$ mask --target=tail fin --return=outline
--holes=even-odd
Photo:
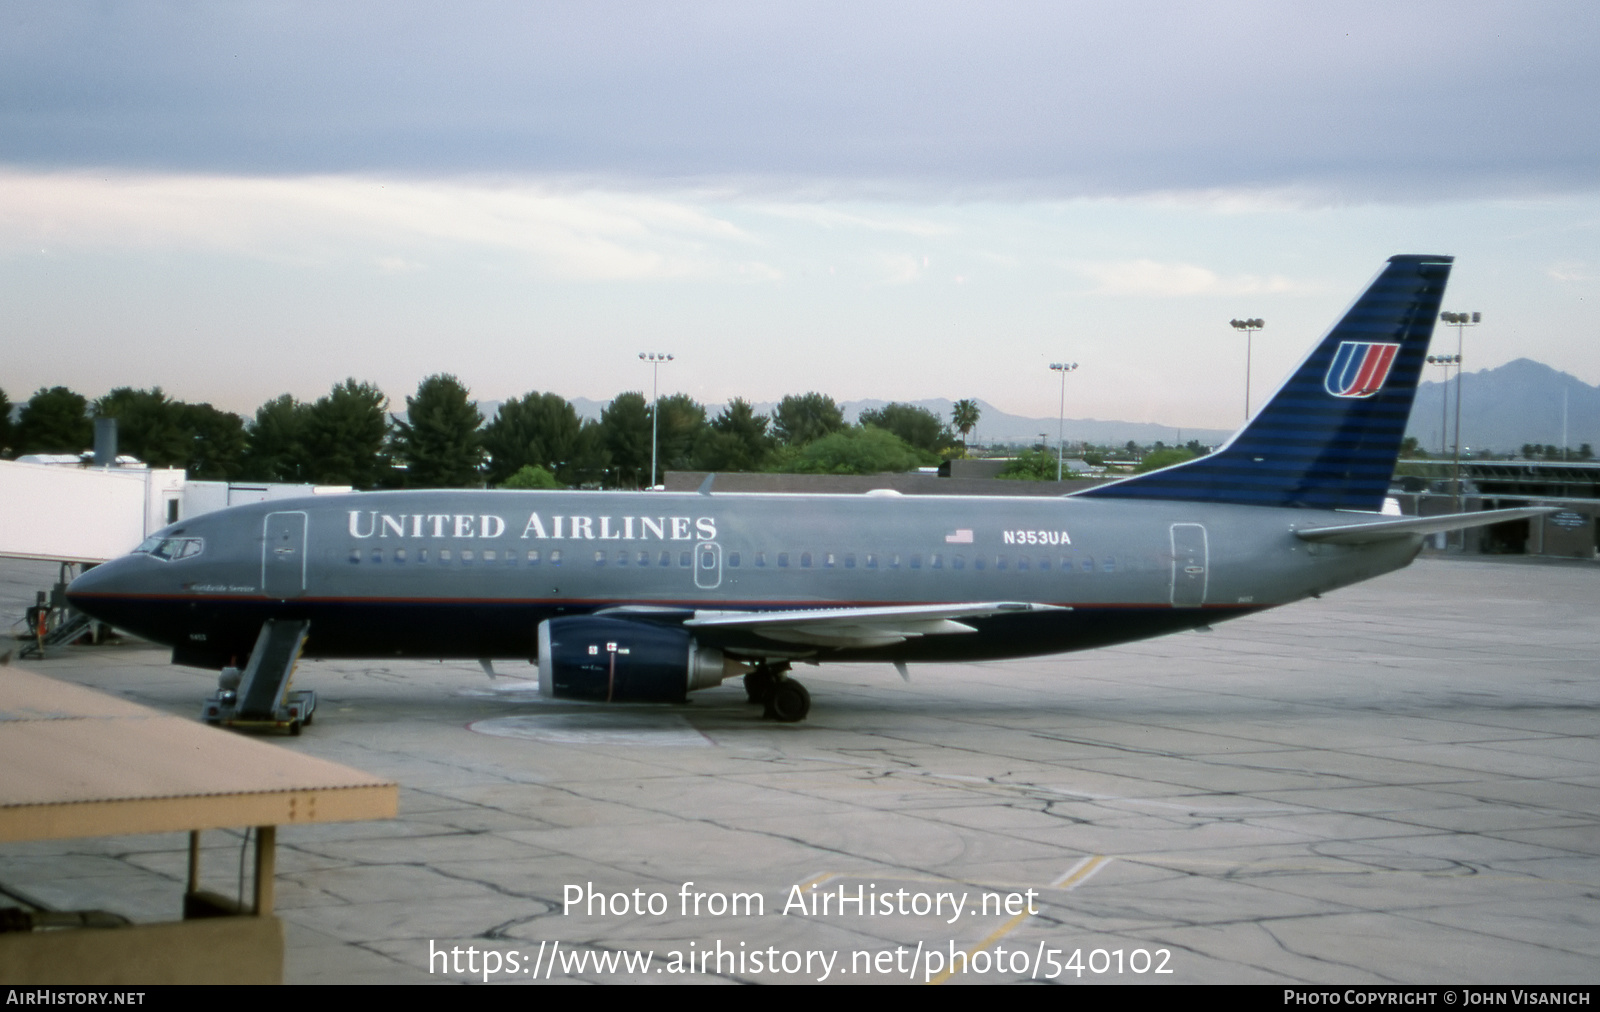
[[[1388,490],[1453,259],[1447,256],[1399,255],[1390,258],[1386,267],[1262,409],[1227,444],[1209,456],[1077,493],[1081,497],[1178,500],[1272,506],[1378,511]]]

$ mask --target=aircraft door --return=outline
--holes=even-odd
[[[283,599],[301,596],[305,590],[306,572],[307,514],[302,511],[272,512],[265,517],[263,530],[262,591],[268,597]]]
[[[715,542],[702,542],[697,545],[694,554],[694,574],[696,587],[700,589],[714,589],[719,586],[722,578],[722,553],[720,545]]]
[[[1208,586],[1208,546],[1206,530],[1203,525],[1194,523],[1171,524],[1170,533],[1172,552],[1171,603],[1176,608],[1195,608],[1204,604]]]

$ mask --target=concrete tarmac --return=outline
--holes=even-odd
[[[394,822],[281,828],[277,910],[287,925],[289,982],[432,982],[499,981],[1001,982],[1032,979],[1069,983],[1594,984],[1600,977],[1599,565],[1528,560],[1425,558],[1398,574],[1214,629],[1093,652],[1005,663],[912,666],[908,685],[888,665],[801,668],[814,708],[801,725],[766,723],[733,682],[675,707],[549,703],[530,691],[528,665],[501,663],[493,683],[473,663],[305,662],[295,683],[322,696],[315,726],[279,744],[399,780],[402,814]],[[176,918],[187,842],[173,835],[0,845],[0,889],[61,908],[102,907],[150,920]],[[215,676],[169,664],[164,650],[135,643],[72,649],[28,668],[193,717]],[[54,566],[0,561],[0,608],[15,616],[54,576]],[[206,833],[206,888],[231,893],[238,883],[240,836]]]

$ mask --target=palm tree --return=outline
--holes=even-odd
[[[961,434],[964,443],[969,434],[975,427],[980,417],[980,410],[976,402],[970,399],[965,399],[954,403],[952,410],[952,424]]]

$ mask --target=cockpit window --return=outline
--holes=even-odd
[[[179,538],[155,536],[147,539],[134,550],[134,554],[148,554],[164,561],[174,561],[191,558],[199,555],[203,550],[203,539],[188,537]]]

